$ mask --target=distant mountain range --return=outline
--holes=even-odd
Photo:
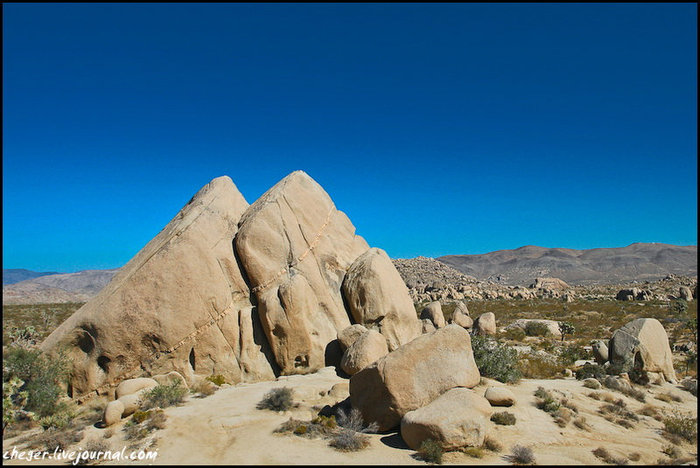
[[[465,274],[473,276],[481,280],[491,280],[511,285],[528,285],[537,277],[557,277],[571,284],[620,283],[660,279],[669,274],[689,276],[697,276],[697,246],[680,246],[657,243],[635,243],[626,247],[618,248],[600,248],[581,250],[527,246],[512,250],[503,250],[477,255],[449,255],[435,259]]]
[[[671,274],[697,277],[697,246],[679,246],[655,243],[636,243],[622,248],[601,248],[582,250],[529,246],[477,255],[452,255],[440,257],[435,260],[479,280],[489,280],[508,285],[519,285],[528,286],[537,277],[557,277],[570,284],[627,283],[635,281],[656,280]],[[4,270],[3,271],[3,304],[23,304],[61,302],[86,302],[107,284],[118,270],[88,270],[75,273],[54,274],[34,272],[27,270]],[[434,276],[422,280],[429,280],[438,273],[441,278],[446,275],[434,265],[426,273],[425,268],[417,270],[412,281],[418,281],[429,273]],[[405,262],[411,273],[410,259]],[[13,281],[23,277],[29,278],[17,282]],[[393,261],[401,263],[401,259]]]
[[[58,272],[36,272],[25,269],[3,269],[3,285],[12,284],[22,281],[36,278],[42,276],[58,274]]]
[[[86,270],[81,272],[43,275],[8,285],[3,284],[3,304],[24,304],[47,303],[80,302],[85,302],[98,293],[112,278],[119,269],[109,270]],[[3,278],[7,274],[7,270],[3,270]]]

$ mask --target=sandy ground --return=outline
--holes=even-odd
[[[183,406],[167,408],[167,428],[154,432],[154,448],[159,453],[155,462],[132,462],[139,464],[425,464],[403,442],[397,432],[370,435],[371,445],[364,450],[353,453],[339,452],[328,445],[328,440],[303,438],[290,434],[274,434],[274,430],[291,417],[307,420],[315,416],[319,407],[344,399],[327,395],[333,384],[348,381],[338,376],[332,367],[311,375],[282,377],[276,381],[237,385],[219,389],[215,394],[205,398],[189,397]],[[459,452],[447,453],[444,458],[444,464],[511,464],[506,456],[513,445],[518,444],[531,447],[539,464],[604,464],[590,452],[595,448],[604,447],[615,457],[627,457],[636,451],[642,458],[630,464],[652,464],[665,457],[661,451],[669,442],[660,435],[662,423],[643,415],[631,430],[607,421],[596,410],[605,403],[586,396],[593,391],[584,387],[580,381],[570,378],[561,380],[523,380],[516,385],[508,385],[517,398],[516,406],[501,409],[516,414],[517,422],[514,426],[498,426],[493,423],[489,434],[503,445],[502,453],[485,452],[484,458],[476,459]],[[590,431],[579,430],[571,422],[564,429],[557,426],[550,415],[536,408],[533,393],[539,386],[560,392],[576,405],[591,427]],[[675,385],[667,384],[648,388],[647,402],[670,414],[674,409],[689,412],[697,418],[697,398]],[[272,387],[293,387],[299,408],[283,413],[255,409],[256,405]],[[130,444],[122,438],[124,421],[106,430],[90,426],[85,431],[85,437],[79,446],[89,439],[101,439],[117,450]],[[632,411],[638,412],[644,404],[613,391],[598,390],[623,399]],[[667,392],[678,395],[683,401],[668,403],[655,399],[654,395]],[[698,456],[695,445],[685,444],[681,447],[684,455]],[[20,437],[3,442],[3,451],[10,450]],[[9,465],[28,463],[20,460],[3,460]],[[482,384],[474,389],[483,394],[487,386]],[[106,431],[113,431],[113,437],[103,440]],[[48,461],[34,461],[30,464],[48,464]],[[489,380],[488,385],[503,385]]]

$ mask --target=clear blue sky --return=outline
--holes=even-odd
[[[4,4],[3,268],[64,271],[122,266],[165,225],[200,187],[216,176],[229,175],[250,203],[290,171],[302,169],[318,181],[371,245],[383,248],[393,257],[479,253],[528,245],[577,248],[616,247],[639,241],[697,245],[697,5],[684,4]]]

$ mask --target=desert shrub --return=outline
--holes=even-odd
[[[606,449],[602,447],[599,447],[591,452],[598,458],[609,464],[624,465],[628,464],[628,460],[624,458],[617,458],[611,455]]]
[[[563,365],[568,366],[572,365],[578,360],[590,359],[590,353],[581,346],[574,344],[568,346],[561,348],[559,355],[559,359]]]
[[[167,416],[164,411],[160,410],[156,411],[151,413],[149,417],[146,422],[146,426],[150,431],[155,430],[165,429],[165,423],[167,420]]]
[[[666,455],[671,458],[678,458],[682,455],[682,451],[678,448],[672,445],[666,445],[662,448],[662,452]]]
[[[674,414],[663,419],[664,429],[666,434],[678,436],[693,444],[697,439],[697,418],[694,418],[690,415],[685,415],[675,411]]]
[[[641,454],[640,454],[637,452],[632,452],[628,457],[630,461],[639,461],[641,458]]]
[[[286,411],[290,409],[294,406],[293,397],[293,389],[286,387],[272,389],[266,393],[261,401],[257,405],[257,409],[266,409],[274,411]]]
[[[141,423],[150,417],[151,413],[151,411],[150,410],[146,411],[142,411],[138,410],[132,414],[132,419],[136,424]]]
[[[560,427],[565,427],[571,421],[572,413],[569,409],[563,407],[559,407],[555,412],[551,414],[554,419],[554,422]]]
[[[167,417],[162,409],[157,410],[141,411],[135,412],[132,418],[125,423],[123,430],[125,434],[124,438],[127,440],[136,441],[142,440],[152,432],[156,430],[165,428],[165,423]]]
[[[149,409],[158,407],[163,408],[180,404],[184,400],[187,390],[178,379],[168,384],[162,385],[158,385],[149,390],[144,393],[144,399],[143,409]]]
[[[496,439],[492,437],[487,435],[484,440],[482,447],[492,452],[497,452],[495,453],[501,452],[502,448],[502,446],[500,442]]]
[[[619,425],[628,428],[634,427],[633,426],[632,422],[637,422],[640,418],[628,409],[626,403],[621,398],[611,404],[605,404],[597,411],[606,417],[606,419]]]
[[[646,402],[646,393],[632,386],[623,380],[612,376],[607,376],[603,378],[601,383],[607,388],[618,391],[637,400],[641,402]]]
[[[681,383],[684,389],[688,391],[692,394],[696,396],[697,396],[697,380],[695,379],[684,379]]]
[[[64,392],[59,383],[67,376],[68,360],[64,355],[48,356],[35,349],[27,349],[20,347],[8,347],[3,354],[3,382],[9,382],[14,376],[23,382],[18,392],[26,392],[26,402],[23,409],[36,413],[39,417],[49,416],[55,413],[61,406],[56,404]]]
[[[498,412],[493,414],[490,419],[492,421],[498,425],[514,425],[516,422],[516,418],[514,414],[505,411],[503,412]]]
[[[489,338],[477,335],[472,337],[472,348],[476,364],[482,376],[489,377],[505,383],[512,383],[517,381],[521,378],[521,374],[517,367],[518,357],[517,353],[514,349]]]
[[[527,336],[547,336],[551,335],[551,332],[546,324],[542,322],[528,322],[524,330]]]
[[[500,336],[506,339],[514,341],[523,341],[526,336],[525,332],[522,328],[518,327],[514,327],[505,330]]]
[[[200,397],[204,397],[212,395],[216,392],[217,388],[215,383],[213,386],[208,379],[200,381],[191,387],[190,392],[200,396]]]
[[[542,387],[538,387],[534,394],[537,398],[536,402],[536,406],[540,409],[548,413],[554,413],[560,408],[560,404],[558,400],[554,398],[551,394]]]
[[[65,450],[73,444],[79,442],[83,437],[83,432],[77,429],[65,430],[52,428],[47,430],[34,440],[34,443],[42,447],[49,452],[53,452],[57,450]]]
[[[369,446],[369,438],[364,434],[345,428],[340,428],[333,436],[329,445],[338,450],[343,451],[357,451]]]
[[[216,375],[210,375],[205,379],[213,383],[218,386],[220,386],[226,383],[225,379],[223,375],[218,374]]]
[[[509,457],[512,462],[516,464],[536,464],[535,458],[533,452],[531,448],[518,445],[512,447],[510,456]]]
[[[582,367],[575,371],[575,376],[577,380],[583,380],[588,378],[603,379],[606,375],[605,369],[601,365],[587,363]]]
[[[38,422],[45,430],[53,428],[58,429],[62,429],[68,427],[75,417],[75,409],[65,402],[61,402],[53,414],[39,418]]]
[[[660,420],[661,416],[657,408],[652,405],[648,404],[646,404],[639,410],[639,414],[651,417],[655,419]]]
[[[591,426],[587,423],[587,421],[585,417],[578,417],[580,418],[576,418],[573,422],[574,426],[582,430],[589,431],[591,430]]]
[[[82,466],[99,463],[106,453],[110,448],[108,444],[104,440],[96,439],[91,439],[86,444],[84,448],[79,452],[79,456],[74,464]]]
[[[471,457],[476,458],[483,458],[484,454],[484,450],[482,448],[478,447],[466,447],[462,449],[462,452]]]
[[[576,332],[575,326],[570,322],[566,321],[564,322],[560,322],[559,325],[559,329],[562,335],[562,340],[563,342],[566,336],[567,335],[572,335]]]
[[[303,435],[307,433],[308,431],[308,426],[304,424],[300,424],[300,425],[296,427],[293,431],[293,433],[299,435]]]
[[[598,392],[592,392],[588,394],[587,395],[587,396],[595,400],[600,400],[601,398],[601,394]]]
[[[561,406],[569,409],[575,413],[578,413],[578,407],[572,402],[568,399],[564,398],[560,400],[560,402]]]
[[[438,464],[442,464],[442,458],[444,451],[441,444],[437,441],[432,439],[427,439],[422,442],[418,451],[419,454],[422,459],[428,462]]]
[[[361,412],[354,407],[348,414],[340,407],[337,412],[337,418],[328,425],[337,423],[339,427],[333,435],[331,440],[330,445],[335,448],[342,451],[356,451],[365,448],[369,443],[369,438],[364,434],[378,431],[378,424],[374,421],[365,427]]]
[[[681,402],[682,400],[680,397],[669,392],[664,393],[656,395],[655,398],[661,401],[663,401],[667,403],[671,403],[672,401],[677,402]]]
[[[524,378],[543,379],[561,378],[565,367],[557,359],[539,354],[528,354],[520,358],[518,362],[518,368]]]

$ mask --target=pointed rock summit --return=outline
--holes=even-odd
[[[342,352],[337,335],[356,322],[381,333],[391,350],[413,339],[421,331],[407,290],[385,252],[370,248],[343,212],[337,210],[329,195],[308,174],[297,170],[280,181],[250,206],[229,177],[218,177],[201,189],[154,239],[132,258],[97,296],[80,308],[41,344],[45,351],[65,350],[73,362],[68,392],[72,396],[106,392],[125,378],[179,372],[189,384],[199,376],[222,374],[230,382],[272,380],[279,374],[311,373],[327,365],[339,365]],[[362,307],[358,294],[369,301]]]

